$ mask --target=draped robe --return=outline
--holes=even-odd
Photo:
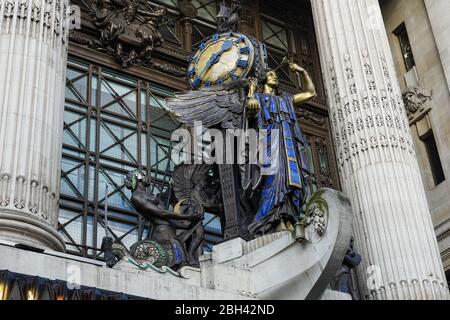
[[[309,165],[305,149],[308,143],[298,124],[293,103],[293,95],[285,95],[279,96],[260,93],[256,93],[255,98],[260,101],[261,108],[257,118],[258,128],[267,130],[269,143],[266,147],[268,158],[273,157],[270,152],[278,152],[277,159],[279,167],[275,174],[262,177],[260,188],[260,202],[253,223],[248,227],[251,234],[257,235],[274,232],[281,221],[289,221],[294,225],[297,221],[301,214],[304,201],[306,185],[303,172],[309,172]],[[278,130],[278,143],[270,140],[275,138],[269,131]],[[269,167],[268,163],[259,164],[263,167]],[[278,149],[270,147],[278,145]]]

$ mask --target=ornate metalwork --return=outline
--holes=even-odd
[[[309,110],[303,109],[299,114],[299,120],[306,121],[310,122],[314,124],[322,127],[325,126],[326,122],[326,118]]]
[[[233,32],[237,32],[238,26],[239,25],[242,8],[239,4],[233,2],[232,7],[230,8],[224,5],[225,4],[220,5],[220,11],[217,16],[218,24],[218,33]]]
[[[152,9],[147,1],[137,0],[130,1],[120,0],[98,0],[96,8],[91,10],[96,27],[100,30],[100,40],[93,43],[94,46],[107,52],[115,56],[118,61],[125,67],[131,64],[137,64],[149,62],[155,48],[162,45],[163,39],[161,34],[158,30],[160,21],[167,11],[165,7],[160,6]]]

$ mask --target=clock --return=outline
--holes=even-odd
[[[216,34],[200,45],[198,50],[192,58],[188,71],[188,77],[190,84],[193,89],[198,89],[202,87],[225,84],[241,78],[245,78],[249,74],[253,67],[255,59],[255,51],[253,43],[248,36],[232,32],[224,34]]]

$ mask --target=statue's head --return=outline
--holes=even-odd
[[[150,184],[150,180],[146,173],[139,171],[133,171],[128,173],[124,182],[126,188],[134,192],[138,187],[139,184],[141,184],[146,188],[151,185]]]
[[[279,80],[277,74],[275,70],[268,70],[266,73],[266,75],[265,84],[274,89],[278,88],[279,82]]]

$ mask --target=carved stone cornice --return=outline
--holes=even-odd
[[[430,91],[420,87],[411,87],[402,92],[402,96],[404,103],[405,107],[409,120],[412,120],[430,108],[426,108],[426,103],[432,100],[432,91]]]
[[[299,114],[299,120],[309,122],[318,126],[323,127],[326,125],[326,118],[323,116],[306,109],[302,109]]]
[[[440,243],[441,242],[450,237],[450,229],[447,230],[439,235],[438,235],[437,239]]]
[[[190,54],[183,50],[171,47],[169,45],[163,44],[163,45],[155,49],[155,53],[156,51],[164,56],[169,56],[180,60],[185,62],[189,61],[190,55]]]
[[[162,62],[152,61],[151,66],[157,70],[177,77],[186,77],[186,68],[181,67],[171,64]]]

